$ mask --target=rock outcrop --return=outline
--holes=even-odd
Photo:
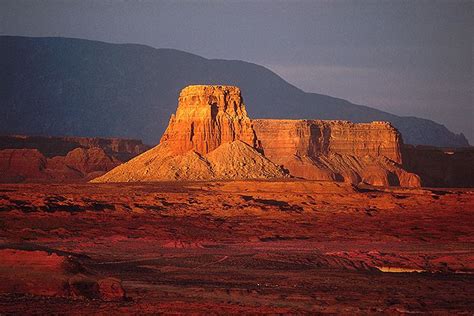
[[[295,120],[253,120],[253,125],[259,144],[263,149],[265,156],[274,162],[282,165],[294,176],[316,180],[324,180],[343,181],[355,184],[362,182],[373,185],[382,186],[393,185],[397,186],[418,187],[420,183],[418,176],[407,172],[400,165],[402,161],[400,149],[402,143],[400,133],[387,122],[353,123],[346,121]]]
[[[106,172],[121,164],[122,162],[116,158],[105,153],[105,151],[101,148],[94,147],[90,148],[77,148],[71,151],[65,156],[57,156],[47,159],[47,170],[52,179],[60,180],[58,179],[67,180],[65,176],[73,172],[78,175],[78,180],[83,178],[89,180]]]
[[[27,178],[42,179],[47,179],[47,175],[44,173],[47,163],[47,158],[36,149],[4,149],[0,151],[0,182],[20,182]]]
[[[376,122],[365,124],[356,124],[346,121],[292,120],[249,120],[239,88],[230,86],[207,86],[199,85],[186,87],[180,95],[176,114],[171,117],[169,125],[158,146],[107,173],[93,182],[115,182],[171,180],[238,179],[283,177],[287,171],[290,175],[308,179],[342,181],[357,184],[361,182],[383,186],[395,185],[408,186],[419,186],[419,178],[401,168],[401,135],[387,122]]]
[[[87,181],[103,174],[147,149],[147,146],[136,140],[71,137],[14,136],[0,136],[0,182],[56,182]]]
[[[125,161],[151,148],[141,142],[143,141],[133,139],[111,138],[85,137],[74,137],[66,136],[62,137],[46,136],[9,135],[0,135],[0,149],[36,149],[44,155],[49,158],[56,156],[65,156],[71,151],[76,148],[101,148],[108,154],[121,161]]]
[[[197,85],[184,88],[181,92],[179,98],[178,107],[175,115],[172,115],[168,126],[161,140],[169,145],[169,149],[178,154],[184,153],[190,150],[200,154],[207,154],[223,144],[235,141],[236,140],[241,140],[254,148],[256,141],[255,134],[252,128],[251,122],[248,116],[241,96],[241,92],[239,88],[232,86],[216,86]]]
[[[356,156],[384,156],[398,163],[401,162],[400,150],[401,138],[399,132],[387,122],[353,123],[346,121],[302,120],[278,120],[256,119],[251,121],[259,141],[264,148],[266,156],[270,159],[286,156],[296,155],[302,157],[307,156],[311,157],[333,153]]]
[[[232,86],[206,86],[198,85],[185,88],[180,95],[176,114],[171,117],[169,125],[162,138],[159,145],[102,176],[92,182],[118,182],[141,181],[177,180],[241,179],[256,179],[282,177],[286,175],[283,169],[262,155],[259,150],[251,121],[248,116],[241,95],[240,89]]]
[[[55,156],[49,159],[36,149],[8,149],[0,150],[0,182],[69,182],[89,180],[102,174],[118,166],[121,162],[115,158],[108,155],[100,148],[76,148],[68,153],[66,156]]]
[[[90,299],[100,299],[106,301],[120,301],[125,299],[125,292],[119,279],[113,278],[100,278],[88,272],[78,258],[58,252],[51,252],[40,250],[32,250],[8,249],[0,249],[0,253],[2,260],[0,262],[0,293],[25,294],[34,295],[62,297],[76,297]]]

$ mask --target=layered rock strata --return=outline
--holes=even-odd
[[[260,153],[251,121],[247,114],[239,88],[231,86],[204,86],[200,85],[187,87],[181,91],[179,98],[177,112],[171,116],[170,123],[161,140],[159,145],[102,176],[92,182],[119,182],[142,181],[177,180],[241,179],[251,179],[274,178],[287,176],[285,171]]]
[[[184,88],[180,94],[176,114],[172,115],[168,126],[161,140],[169,145],[169,149],[178,154],[192,150],[200,154],[206,154],[214,150],[222,144],[240,140],[253,147],[256,145],[256,138],[242,98],[240,89],[233,86],[216,86],[197,85]]]
[[[383,156],[401,164],[400,146],[401,140],[400,133],[387,122],[353,123],[346,121],[302,120],[282,120],[256,119],[251,122],[261,145],[265,150],[265,155],[271,159],[295,154],[299,156],[314,156],[335,153],[356,156]]]
[[[400,149],[402,143],[400,133],[387,122],[353,123],[346,121],[295,120],[269,120],[261,119],[252,121],[260,145],[263,149],[265,156],[276,163],[283,165],[294,176],[317,180],[331,180],[348,182],[355,184],[362,182],[374,185],[387,186],[391,185],[412,186],[420,186],[419,178],[414,174],[406,172],[400,165],[402,161]]]
[[[356,124],[346,121],[292,120],[249,120],[239,88],[231,86],[199,86],[188,86],[180,93],[176,115],[171,116],[170,123],[158,146],[93,181],[102,182],[144,181],[191,179],[238,179],[284,177],[286,172],[293,176],[309,179],[322,180],[343,181],[355,184],[362,182],[374,185],[387,186],[391,185],[412,186],[419,186],[419,178],[401,168],[401,135],[387,122],[375,122],[364,124]]]

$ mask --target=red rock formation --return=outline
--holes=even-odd
[[[253,130],[242,99],[240,89],[233,86],[214,86],[196,85],[184,88],[180,94],[176,114],[172,115],[168,126],[160,142],[167,142],[170,146],[170,150],[178,153],[182,153],[193,150],[200,154],[206,154],[217,148],[222,144],[231,142],[236,140],[240,140],[253,147],[255,146],[255,134]]]
[[[387,122],[360,123],[356,124],[346,121],[296,120],[267,120],[261,119],[252,121],[258,140],[259,144],[263,149],[266,157],[275,162],[284,166],[292,175],[308,179],[345,181],[356,184],[362,181],[369,184],[381,186],[397,185],[415,187],[420,185],[418,177],[403,170],[400,166],[401,160],[400,147],[402,142],[399,132]]]
[[[83,181],[101,175],[119,165],[120,161],[106,154],[102,148],[76,148],[68,153],[66,156],[56,156],[51,158],[47,158],[36,149],[8,149],[0,150],[0,182],[49,182],[54,181],[58,182]]]
[[[256,179],[282,177],[286,175],[284,171],[257,151],[255,133],[242,100],[239,88],[230,86],[190,86],[183,89],[179,97],[176,115],[172,115],[168,126],[161,140],[159,145],[102,176],[93,180],[93,182],[118,182],[141,181],[177,180],[234,179]]]
[[[58,180],[66,180],[70,179],[81,180],[81,179],[90,180],[91,178],[99,176],[121,164],[121,162],[117,159],[106,154],[102,148],[76,148],[68,153],[66,156],[57,156],[47,159],[47,171],[51,179]],[[76,176],[71,176],[72,172]]]
[[[33,178],[44,179],[48,176],[44,173],[47,163],[47,159],[37,149],[5,149],[0,151],[0,182],[15,182],[22,181],[28,178],[35,177]]]
[[[231,179],[277,177],[285,176],[274,163],[280,164],[289,171],[291,175],[310,179],[344,181],[356,184],[361,182],[382,186],[396,185],[409,186],[419,186],[418,176],[406,172],[400,167],[401,159],[400,153],[401,137],[397,130],[385,122],[376,122],[365,124],[356,124],[345,121],[290,120],[250,120],[247,115],[240,91],[237,87],[225,86],[189,86],[181,91],[176,115],[172,115],[169,125],[158,146],[101,177],[93,181],[98,182],[175,180],[180,179]],[[264,152],[265,158],[258,152]]]
[[[286,156],[296,155],[300,157],[309,156],[309,157],[331,153],[358,156],[384,156],[397,163],[401,163],[400,148],[400,133],[387,122],[353,123],[346,121],[300,120],[277,120],[257,119],[252,121],[258,139],[264,149],[266,156],[271,159]]]
[[[99,279],[93,275],[86,273],[84,268],[79,261],[72,257],[60,254],[37,250],[36,251],[12,249],[0,249],[0,255],[2,259],[0,262],[0,293],[4,293],[25,294],[47,296],[77,297],[93,299],[101,299],[107,301],[116,301],[125,299],[125,292],[122,287],[119,279],[111,278]]]
[[[203,86],[199,85],[186,87],[180,94],[176,115],[172,115],[169,125],[162,138],[159,145],[102,176],[93,180],[93,182],[119,182],[173,180],[238,179],[251,179],[284,177],[286,172],[262,155],[256,148],[256,136],[242,100],[240,89],[232,86]]]
[[[0,136],[0,148],[8,149],[0,149],[0,182],[47,181],[85,181],[101,175],[134,156],[144,151],[148,147],[136,140],[107,139],[97,138],[64,137],[17,136]]]
[[[56,156],[65,156],[67,153],[76,148],[102,148],[108,154],[122,161],[126,161],[150,148],[139,140],[114,138],[80,137],[63,137],[41,136],[11,135],[4,135],[0,137],[0,149],[36,149],[48,158]]]
[[[102,148],[95,147],[86,149],[84,148],[77,148],[71,151],[62,159],[65,166],[69,168],[74,169],[79,171],[85,175],[92,172],[101,171],[107,171],[112,169],[121,163],[119,160],[106,154]],[[63,158],[61,157],[54,157],[57,158]]]

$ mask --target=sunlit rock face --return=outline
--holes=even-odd
[[[360,182],[382,186],[397,185],[415,187],[420,185],[419,178],[414,174],[408,173],[400,167],[401,159],[400,148],[402,144],[401,137],[398,131],[387,122],[353,123],[346,121],[298,120],[274,120],[260,119],[252,121],[259,145],[263,148],[265,156],[276,163],[283,165],[292,175],[309,179],[342,181],[356,184]]]
[[[172,115],[168,126],[158,146],[150,150],[94,180],[96,182],[112,182],[173,180],[240,179],[272,178],[290,175],[307,179],[319,180],[342,181],[354,184],[363,183],[381,186],[397,185],[408,186],[419,186],[419,178],[415,175],[407,172],[400,167],[401,159],[400,153],[401,139],[399,132],[387,122],[375,122],[363,124],[356,124],[346,121],[298,120],[252,120],[248,117],[239,88],[232,86],[213,86],[197,85],[184,88],[180,94],[176,114]]]
[[[401,141],[399,132],[387,122],[353,123],[346,121],[300,120],[274,120],[258,119],[252,121],[259,141],[265,150],[265,155],[271,159],[280,156],[287,156],[295,154],[302,157],[333,153],[357,156],[383,156],[401,164],[400,147]]]
[[[193,150],[200,154],[206,154],[214,150],[222,144],[240,140],[255,148],[256,142],[255,134],[253,130],[243,102],[240,89],[233,86],[217,86],[193,85],[183,89],[180,94],[176,114],[171,117],[169,124],[160,142],[167,142],[172,150],[177,153],[182,153]]]
[[[159,145],[140,155],[100,177],[93,180],[95,182],[120,182],[143,181],[178,180],[239,179],[256,179],[285,177],[287,175],[282,168],[271,161],[260,153],[251,121],[247,114],[239,88],[232,86],[215,86],[195,85],[184,88],[180,93],[176,114],[172,115],[168,126],[161,140]]]

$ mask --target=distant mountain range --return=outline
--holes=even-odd
[[[392,122],[401,132],[405,143],[450,147],[460,147],[469,146],[467,139],[450,131],[444,126],[430,120],[414,117],[402,117],[361,105],[357,105],[345,100],[315,93],[307,93],[290,84],[265,67],[243,61],[208,59],[182,51],[170,49],[157,49],[142,45],[130,44],[112,44],[88,40],[65,38],[35,38],[0,35],[0,133],[138,138],[150,144],[157,143],[176,107],[179,91],[189,84],[220,84],[235,85],[240,87],[251,118],[277,118],[340,119],[361,122],[384,120]]]

